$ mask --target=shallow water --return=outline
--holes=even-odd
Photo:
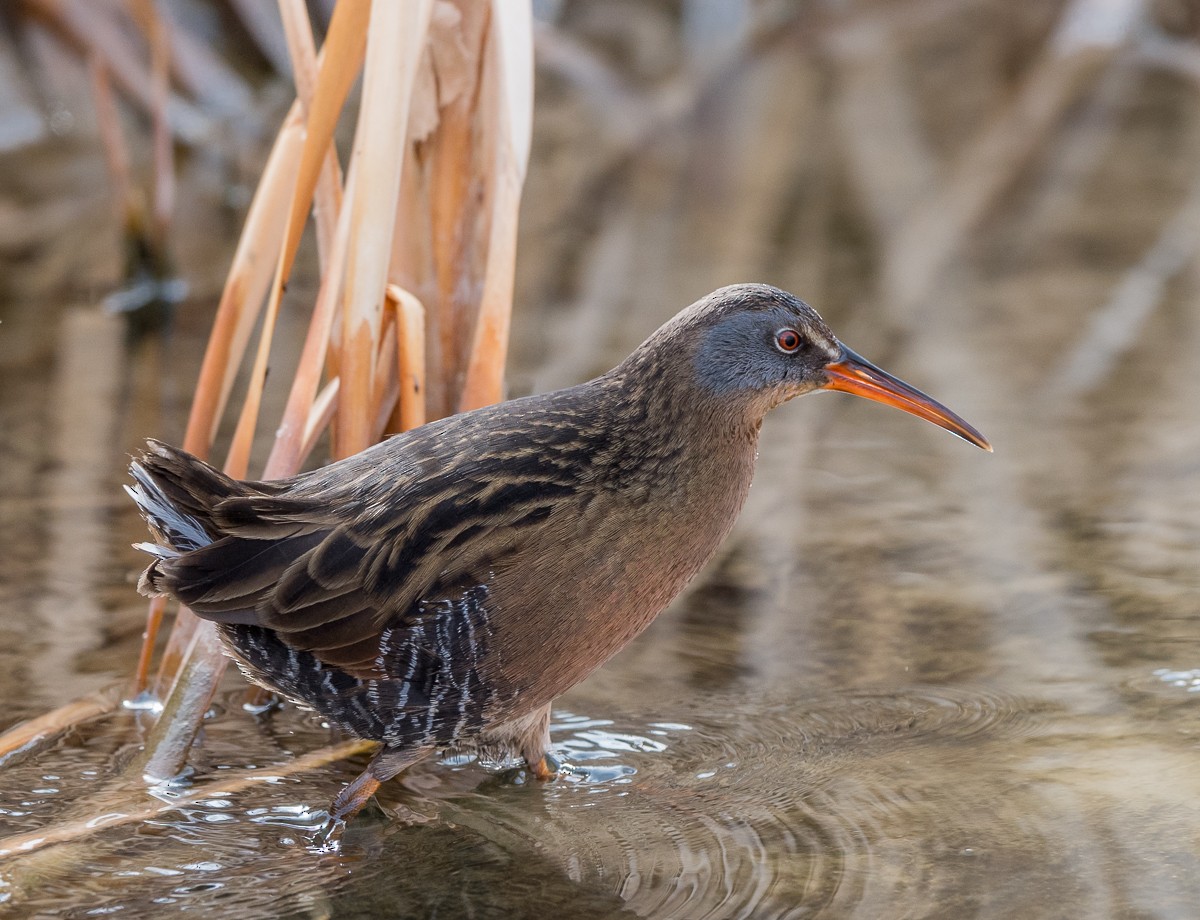
[[[705,86],[703,22],[682,29],[654,4],[567,4],[561,28],[620,70],[630,111],[594,106],[588,89],[549,67],[540,75],[537,137],[526,198],[511,383],[514,394],[564,385],[610,365],[677,308],[720,284],[755,278],[792,289],[816,305],[852,347],[949,404],[992,438],[992,457],[902,414],[839,395],[798,401],[768,419],[752,501],[720,558],[639,641],[559,702],[552,738],[571,771],[549,786],[448,757],[389,784],[335,852],[311,846],[324,806],[360,763],[288,775],[274,770],[329,742],[328,730],[292,707],[253,717],[234,678],[211,715],[188,782],[174,788],[121,787],[120,770],[136,753],[135,712],[88,722],[53,749],[2,767],[0,838],[103,813],[103,805],[191,796],[248,766],[276,779],[0,863],[0,902],[18,915],[444,916],[843,917],[1194,917],[1200,898],[1200,798],[1195,763],[1200,735],[1200,439],[1194,371],[1200,364],[1200,112],[1195,81],[1135,49],[1078,69],[1046,56],[1060,6],[994,2],[910,4],[911,22],[870,4],[767,45],[755,65],[731,69],[695,100],[695,116],[664,123],[631,150],[628,129],[672,85]],[[127,343],[120,321],[97,309],[120,269],[97,149],[61,141],[12,158],[0,177],[0,693],[6,726],[128,675],[145,611],[133,589],[141,524],[120,491],[126,457],[146,435],[177,440],[236,224],[228,167],[199,158],[184,169],[177,257],[191,292],[169,336]],[[1011,101],[1049,96],[1075,85],[1016,171],[947,245],[937,227],[955,224],[993,160],[970,160],[972,142],[1005,119]],[[288,296],[312,297],[302,275]]]

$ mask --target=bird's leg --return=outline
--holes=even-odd
[[[340,837],[346,825],[367,803],[383,782],[392,778],[433,751],[433,747],[421,747],[409,749],[397,749],[384,747],[376,755],[364,771],[353,781],[341,790],[330,806],[330,817],[317,835],[316,841],[319,846],[326,846]]]
[[[382,781],[374,775],[370,767],[358,776],[358,777],[339,792],[330,807],[330,817],[333,822],[344,824],[364,807],[380,786]]]
[[[549,781],[557,778],[561,765],[557,758],[548,752],[546,752],[535,762],[529,762],[531,772],[538,781]]]
[[[518,740],[518,747],[528,767],[535,778],[541,781],[556,779],[560,766],[559,761],[549,753],[550,738],[549,727],[551,712],[551,707],[548,703],[541,711],[533,715],[530,725]]]

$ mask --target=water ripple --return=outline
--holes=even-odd
[[[991,691],[919,690],[898,693],[857,692],[798,702],[793,699],[763,703],[752,715],[715,706],[673,714],[673,721],[634,725],[559,711],[551,729],[555,748],[573,768],[565,781],[543,788],[541,808],[531,808],[528,796],[456,796],[445,802],[444,817],[480,828],[478,812],[486,812],[494,833],[508,841],[522,840],[542,854],[570,854],[562,863],[572,883],[614,891],[635,914],[656,917],[764,917],[789,915],[802,904],[804,917],[828,910],[840,912],[901,890],[885,875],[872,871],[875,843],[928,806],[924,788],[895,788],[884,770],[873,770],[861,753],[867,749],[882,761],[915,744],[951,744],[990,733],[1009,738],[1036,732],[1042,706]]]
[[[1037,733],[1045,707],[993,692],[920,688],[898,692],[854,692],[799,698],[694,697],[644,720],[557,710],[552,726],[553,747],[569,766],[556,784],[532,783],[522,770],[494,775],[464,757],[426,763],[385,787],[379,799],[390,815],[371,808],[353,824],[338,852],[314,853],[309,846],[332,794],[362,766],[347,763],[310,776],[279,777],[238,796],[211,796],[126,831],[102,831],[81,845],[53,848],[49,856],[0,868],[0,893],[36,913],[56,905],[88,905],[62,916],[85,916],[89,910],[122,910],[124,916],[217,912],[245,917],[342,913],[367,917],[402,903],[410,915],[518,916],[533,904],[583,917],[634,915],[659,918],[838,916],[886,905],[920,916],[928,889],[913,884],[931,840],[913,839],[913,828],[924,828],[936,847],[965,852],[978,817],[978,800],[947,789],[922,766],[994,738],[1006,742]],[[0,791],[0,819],[12,829],[33,828],[77,805],[112,777],[111,739],[97,736],[95,747],[73,747],[56,756],[53,773],[31,762],[6,773],[10,788]],[[228,763],[257,767],[266,775],[292,752],[317,747],[328,737],[307,715],[286,709],[260,725],[218,706],[195,775],[198,786]]]

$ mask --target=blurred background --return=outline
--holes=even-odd
[[[992,457],[900,413],[838,394],[793,402],[767,420],[751,502],[720,557],[632,648],[560,701],[554,744],[580,772],[542,789],[456,761],[420,768],[381,796],[411,821],[364,817],[337,855],[303,852],[314,814],[356,769],[346,764],[93,838],[86,856],[29,871],[0,862],[0,899],[73,917],[108,908],[132,917],[217,909],[253,916],[523,916],[551,908],[579,917],[1191,917],[1200,898],[1200,384],[1200,6],[1191,0],[566,0],[535,2],[536,91],[533,145],[523,199],[508,385],[511,396],[566,386],[608,369],[674,312],[716,287],[741,280],[775,283],[813,304],[852,348],[949,405],[992,439]],[[119,48],[133,38],[104,31],[115,0],[94,4],[26,0],[0,9],[0,728],[130,675],[146,613],[134,589],[142,524],[121,490],[128,458],[148,436],[179,442],[217,299],[264,156],[294,94],[275,5],[234,0],[164,0],[158,7],[187,42],[193,89],[171,100],[174,161],[166,187],[134,75],[116,84],[133,188],[118,189],[81,33]],[[5,772],[0,824],[9,833],[52,821],[129,746],[128,732],[105,723]],[[241,711],[236,674],[192,761],[198,774],[319,747],[328,733],[294,708],[257,721]],[[305,242],[277,335],[298,352],[314,290],[316,250]],[[277,419],[287,389],[268,386],[264,416]],[[333,4],[310,3],[319,23]]]

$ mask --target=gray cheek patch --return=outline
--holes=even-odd
[[[779,358],[764,340],[764,318],[762,314],[744,313],[729,317],[703,333],[703,340],[695,351],[694,364],[698,382],[718,395],[762,388],[778,381],[781,369]]]

